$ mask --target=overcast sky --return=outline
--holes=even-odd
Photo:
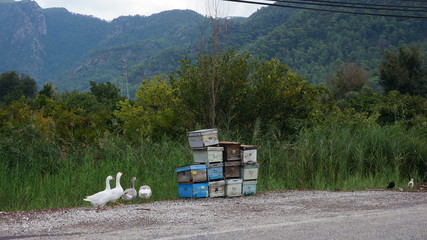
[[[94,16],[106,20],[111,20],[120,16],[139,15],[147,16],[167,10],[178,9],[189,9],[194,10],[204,15],[213,15],[208,12],[208,9],[219,9],[218,11],[222,17],[227,16],[242,16],[246,17],[256,11],[261,6],[255,5],[223,1],[221,0],[36,0],[40,7],[44,8],[57,7],[63,7],[71,12]],[[211,7],[220,4],[217,8]]]

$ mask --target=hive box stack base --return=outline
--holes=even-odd
[[[188,198],[193,198],[208,197],[207,171],[206,166],[204,165],[190,165],[188,166],[184,166],[176,169],[177,175],[178,185],[178,189],[179,197]]]

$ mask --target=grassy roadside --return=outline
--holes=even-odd
[[[277,132],[260,136],[252,136],[246,140],[238,133],[220,132],[220,139],[259,145],[258,160],[261,165],[257,191],[264,191],[290,189],[347,190],[359,190],[386,187],[389,181],[394,180],[398,186],[404,186],[412,177],[418,182],[426,179],[427,157],[427,142],[419,133],[409,131],[398,125],[383,127],[369,125],[357,128],[329,126],[302,130],[292,143],[283,140]],[[106,137],[96,146],[76,147],[66,153],[50,154],[38,151],[30,146],[25,147],[13,146],[27,152],[21,152],[22,156],[13,161],[14,156],[3,151],[0,156],[0,211],[9,211],[84,206],[89,204],[82,200],[85,196],[105,188],[105,178],[109,175],[115,175],[119,170],[124,173],[121,184],[126,189],[132,176],[137,176],[136,188],[143,182],[151,186],[153,190],[152,201],[178,198],[175,168],[192,163],[192,156],[186,138],[178,139],[165,138],[156,142],[146,140],[134,145],[118,137]]]

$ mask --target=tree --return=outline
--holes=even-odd
[[[396,90],[403,94],[418,95],[422,95],[427,94],[427,68],[424,63],[424,58],[421,53],[420,48],[412,46],[413,47],[400,47],[396,52],[388,51],[384,52],[382,61],[379,67],[379,71],[380,79],[379,84],[383,87],[385,92],[389,92],[393,90]]]
[[[90,92],[96,97],[97,101],[106,105],[110,108],[111,108],[116,105],[119,101],[124,99],[120,94],[120,89],[118,88],[113,84],[109,82],[103,83],[97,83],[93,81],[90,81]]]
[[[18,75],[18,73],[14,71],[9,71],[11,72],[6,72],[0,75],[0,102],[10,103],[11,102],[18,99],[23,96],[28,98],[32,98],[36,95],[37,87],[34,79],[30,78],[30,76],[24,74]]]
[[[341,99],[349,92],[356,91],[360,91],[368,82],[368,73],[363,67],[359,66],[355,63],[347,63],[343,64],[336,69],[335,76],[327,80],[328,84],[330,85],[331,91],[335,99]]]
[[[56,95],[55,91],[55,87],[51,84],[49,83],[45,83],[42,90],[38,93],[41,95],[43,95],[49,98],[54,98]]]
[[[145,79],[137,92],[135,101],[123,100],[118,103],[118,109],[114,111],[114,115],[122,124],[125,135],[137,139],[140,137],[146,137],[155,138],[160,137],[166,134],[168,135],[181,134],[185,133],[188,120],[186,118],[185,109],[180,108],[179,100],[174,93],[174,89],[168,82],[164,75],[154,76],[150,81],[146,80]]]

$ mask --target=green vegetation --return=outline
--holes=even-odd
[[[125,173],[121,183],[125,188],[133,176],[146,183],[152,187],[154,194],[151,201],[178,198],[175,168],[192,163],[192,156],[186,137],[186,131],[217,126],[220,140],[260,145],[258,159],[261,164],[258,191],[293,189],[351,190],[385,188],[389,181],[394,180],[398,186],[404,186],[411,177],[417,182],[427,181],[427,95],[401,93],[392,84],[384,94],[369,87],[365,78],[350,79],[349,69],[359,69],[350,64],[338,70],[330,89],[311,84],[286,65],[276,59],[265,61],[232,50],[217,55],[203,54],[195,61],[183,58],[180,70],[169,75],[159,75],[143,81],[138,90],[134,100],[124,99],[117,87],[110,83],[90,83],[90,91],[57,93],[53,85],[45,84],[39,92],[34,93],[34,83],[30,77],[11,72],[1,74],[2,91],[10,97],[0,99],[0,201],[1,211],[81,206],[88,206],[82,199],[86,196],[104,188],[105,177],[121,171]],[[412,70],[421,75],[413,81],[424,81],[427,70],[421,67]],[[386,66],[390,58],[384,58],[381,66]]]

